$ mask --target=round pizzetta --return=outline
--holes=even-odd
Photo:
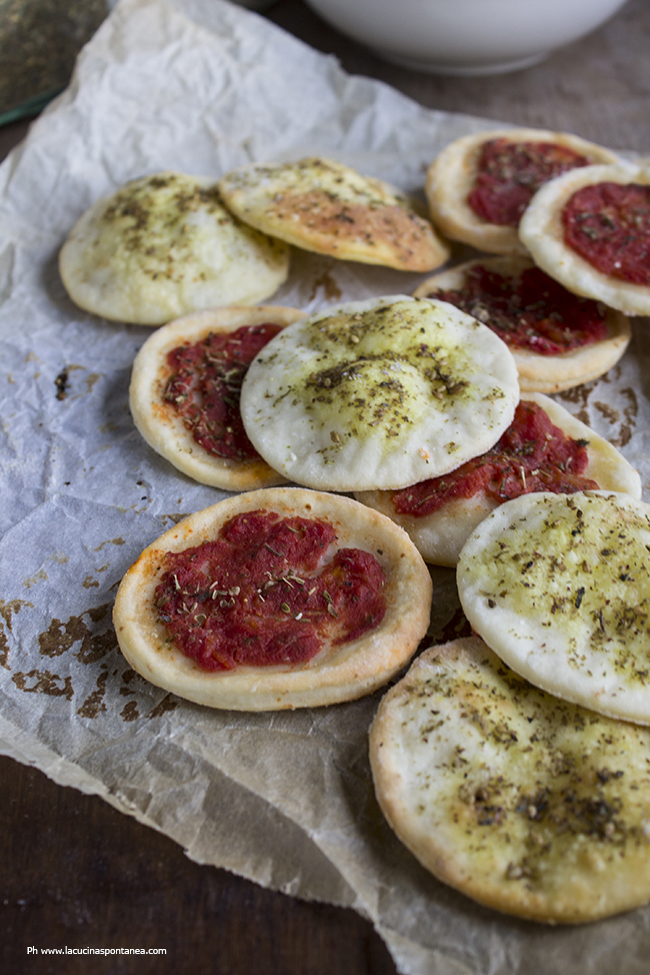
[[[440,297],[458,304],[467,312],[494,329],[508,345],[516,363],[521,392],[553,393],[592,381],[611,369],[625,352],[631,338],[631,329],[629,319],[620,312],[577,296],[546,276],[527,256],[500,256],[469,261],[428,278],[413,294],[417,297]],[[487,293],[478,282],[468,289],[468,281],[479,274],[502,284],[501,291],[496,286]],[[538,289],[522,283],[535,274],[543,287]],[[549,282],[555,294],[544,294],[544,282]],[[545,346],[557,351],[538,351]],[[598,329],[591,336],[589,329]],[[585,321],[582,327],[579,316]]]
[[[149,681],[193,702],[218,708],[255,711],[317,706],[356,699],[383,685],[408,662],[427,630],[433,590],[428,570],[406,534],[393,523],[351,499],[295,488],[271,488],[230,498],[188,517],[149,546],[124,576],[115,601],[114,620],[119,646],[132,667]]]
[[[422,864],[438,878],[482,904],[509,914],[549,924],[589,922],[638,907],[650,900],[650,788],[647,771],[650,731],[608,718],[539,691],[501,663],[479,638],[473,637],[430,649],[419,657],[402,680],[384,696],[370,732],[370,757],[378,802],[395,833]]]
[[[533,197],[519,226],[520,238],[539,267],[574,293],[598,300],[628,315],[650,315],[650,266],[648,260],[650,245],[650,167],[627,163],[610,166],[592,166],[567,173],[542,187]],[[573,233],[573,240],[567,238],[567,233]]]
[[[137,354],[133,367],[129,393],[131,411],[136,427],[149,445],[179,470],[200,483],[231,491],[251,490],[283,483],[285,479],[266,464],[253,448],[245,434],[239,410],[239,396],[242,379],[252,358],[278,330],[304,317],[304,313],[294,309],[277,306],[215,308],[195,313],[169,323],[153,332]]]
[[[447,303],[400,295],[338,305],[287,328],[268,344],[251,364],[242,387],[241,412],[248,437],[269,465],[297,483],[314,488],[343,491],[401,487],[448,471],[491,446],[511,422],[519,395],[516,367],[506,345],[488,328]]]
[[[615,163],[619,158],[610,151],[571,134],[524,128],[516,128],[475,133],[459,138],[446,146],[429,167],[426,180],[426,193],[432,221],[449,239],[462,241],[488,253],[505,254],[525,254],[526,250],[517,233],[517,224],[522,210],[537,186],[564,167],[594,163]],[[474,193],[484,194],[487,200],[474,202],[480,212],[469,202]],[[488,184],[482,188],[478,183],[481,170],[480,180]],[[489,152],[490,158],[482,158]]]
[[[457,572],[460,601],[471,626],[508,665],[531,682],[557,696],[613,717],[650,725],[650,575],[648,571],[650,544],[650,506],[624,494],[591,491],[565,495],[542,493],[524,495],[497,508],[474,531],[460,553]]]
[[[224,207],[213,180],[166,171],[129,182],[117,192],[96,202],[76,223],[58,256],[61,278],[72,300],[81,308],[106,318],[155,327],[192,311],[231,304],[251,305],[272,295],[287,277],[289,265],[289,249],[279,241],[270,239],[240,222]]]
[[[219,181],[218,186],[226,205],[243,221],[263,232],[302,249],[343,259],[411,271],[432,270],[445,262],[450,252],[428,221],[417,214],[406,196],[385,182],[359,173],[350,167],[330,159],[311,157],[283,164],[251,164],[228,173]]]
[[[555,449],[558,437],[554,431],[537,438],[534,450],[526,441],[531,432],[524,422],[516,439],[509,437],[513,426],[505,433],[510,442],[503,448],[501,440],[488,452],[449,474],[446,483],[444,478],[424,482],[410,503],[400,505],[401,496],[408,496],[412,487],[399,492],[387,491],[357,492],[357,499],[381,512],[405,529],[426,561],[436,565],[456,566],[461,549],[473,531],[488,514],[511,497],[540,490],[540,485],[555,481],[558,490],[565,494],[585,483],[607,490],[625,493],[637,499],[641,499],[641,480],[639,474],[617,449],[568,412],[565,408],[545,395],[532,393],[522,397],[522,404],[534,404],[541,408],[560,435],[574,441],[577,446],[576,455],[585,451],[586,466],[577,477],[573,472],[571,463],[567,464],[567,451],[560,448],[553,464],[546,463],[546,456]],[[484,470],[488,471],[489,483],[478,482],[474,491],[473,479]]]

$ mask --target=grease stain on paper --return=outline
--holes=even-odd
[[[70,676],[62,677],[47,670],[32,669],[28,672],[15,672],[12,676],[12,680],[20,690],[30,693],[43,693],[55,697],[64,697],[69,701],[74,694],[72,683]]]
[[[4,625],[0,622],[0,665],[6,669],[10,669],[9,662],[9,654],[10,650],[8,638],[4,627],[6,624],[7,631],[12,632],[12,617],[24,607],[28,607],[33,608],[33,603],[24,600],[16,599],[7,601],[0,599],[0,616],[4,622]]]

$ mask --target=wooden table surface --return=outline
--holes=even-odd
[[[102,800],[54,784],[38,771],[0,756],[0,972],[148,974],[186,971],[196,975],[384,975],[396,972],[395,965],[369,923],[350,910],[304,902],[263,889],[224,871],[191,863],[176,844],[110,807]],[[612,21],[593,34],[525,72],[482,78],[436,77],[391,66],[323,23],[301,0],[277,0],[264,15],[315,48],[337,55],[346,70],[384,80],[429,107],[498,119],[508,123],[570,131],[606,145],[650,155],[650,6],[646,0],[630,0]],[[166,948],[165,956],[113,956],[109,959],[27,954],[27,947],[67,947],[125,947]],[[0,159],[25,135],[29,121],[0,127]]]

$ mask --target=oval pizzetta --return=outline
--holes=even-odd
[[[430,649],[419,657],[403,679],[384,696],[370,732],[370,758],[378,801],[392,829],[417,858],[436,877],[484,905],[517,916],[551,924],[589,922],[640,906],[650,900],[650,787],[647,770],[650,731],[560,700],[533,687],[502,664],[479,638],[473,637]]]
[[[604,183],[650,187],[650,167],[621,162],[617,165],[591,166],[569,172],[540,188],[531,201],[519,226],[520,238],[539,267],[576,294],[602,301],[608,306],[633,316],[650,314],[650,286],[619,279],[600,271],[565,242],[562,214],[565,207],[575,193],[583,188]],[[649,241],[646,246],[646,261]]]
[[[515,363],[506,346],[491,330],[449,304],[403,296],[392,296],[334,306],[284,330],[266,346],[251,364],[241,390],[241,413],[249,439],[271,467],[300,484],[322,490],[360,490],[402,487],[448,471],[493,445],[511,421],[519,395]]]
[[[374,508],[389,517],[406,530],[425,560],[430,563],[452,567],[456,565],[461,549],[473,531],[488,514],[499,506],[499,502],[482,490],[467,498],[454,498],[436,511],[420,517],[397,512],[392,502],[393,491],[357,492],[357,500]],[[562,406],[543,394],[530,393],[521,399],[539,405],[551,420],[567,437],[584,442],[588,457],[588,465],[582,473],[583,477],[595,481],[601,489],[626,493],[637,499],[641,499],[641,480],[638,473],[616,448],[572,415]]]
[[[464,242],[489,253],[502,254],[526,254],[526,248],[518,236],[516,227],[491,223],[476,214],[468,202],[467,197],[475,186],[479,156],[485,143],[494,139],[504,139],[511,143],[543,142],[559,145],[580,154],[594,163],[614,163],[619,158],[609,150],[570,134],[526,128],[514,128],[469,134],[450,143],[440,152],[429,168],[426,179],[426,193],[433,223],[450,239]]]
[[[293,488],[270,488],[233,497],[188,517],[145,549],[120,583],[114,609],[114,622],[120,648],[132,667],[150,682],[191,701],[216,708],[257,711],[317,706],[356,699],[382,686],[409,661],[426,632],[430,615],[432,586],[428,570],[406,534],[389,520],[348,498]],[[210,567],[209,548],[236,519],[238,527],[246,517],[289,519],[287,532],[301,532],[301,519],[336,536],[320,555],[317,568],[305,572],[300,565],[292,565],[280,550],[255,536],[240,544],[241,557],[251,570],[228,582],[226,565],[213,566],[215,578],[204,567],[200,590],[184,593],[177,575],[169,580],[165,553],[186,553],[191,562]],[[378,623],[365,630],[351,607],[352,638],[342,638],[335,595],[321,592],[316,610],[309,601],[321,575],[345,548],[371,554],[384,578],[378,591],[384,607]],[[188,614],[190,640],[202,638],[201,628],[214,626],[234,644],[234,665],[207,669],[178,647],[163,617],[159,583],[177,589],[181,609]],[[311,618],[326,621],[317,655],[293,663],[239,664],[235,661],[257,632],[263,637],[271,590],[279,604],[267,619],[282,626],[282,646],[274,648],[284,660],[305,632],[310,635]],[[248,584],[261,553],[272,566],[256,589]],[[337,584],[345,595],[347,575],[344,561],[336,568]],[[235,624],[229,613],[237,601],[243,613]],[[295,612],[295,594],[306,603],[303,611]],[[234,625],[243,636],[232,637]]]
[[[196,310],[232,304],[252,305],[272,295],[289,275],[289,249],[284,243],[266,237],[237,220],[223,205],[213,180],[166,171],[129,182],[115,193],[99,200],[77,220],[59,254],[60,275],[72,300],[83,309],[112,320],[156,326]]]
[[[140,349],[134,361],[129,392],[130,408],[136,427],[149,445],[178,469],[196,481],[226,490],[248,490],[283,483],[285,479],[266,464],[258,454],[240,459],[221,456],[204,448],[195,440],[192,429],[164,394],[173,372],[167,356],[177,348],[202,342],[214,335],[226,337],[242,328],[270,324],[284,327],[304,317],[304,313],[294,309],[277,306],[257,306],[214,309],[195,313],[169,323],[154,332]],[[229,394],[238,398],[238,389]],[[238,374],[237,383],[242,381]]]
[[[650,505],[623,494],[589,490],[565,496],[543,493],[524,495],[502,505],[481,522],[460,552],[457,573],[460,601],[473,628],[513,670],[548,692],[606,715],[650,725],[650,574],[647,567],[650,548]]]
[[[225,203],[240,219],[261,231],[302,249],[342,259],[412,271],[432,270],[445,262],[449,255],[448,247],[438,236],[428,220],[418,215],[405,195],[381,180],[360,174],[350,167],[331,159],[310,157],[298,161],[278,164],[251,164],[228,173],[217,183]]]
[[[614,366],[624,353],[631,338],[631,327],[627,317],[615,309],[606,308],[604,313],[608,337],[562,353],[543,355],[530,349],[508,345],[516,363],[521,391],[525,393],[533,392],[554,393],[586,383],[601,376]],[[462,291],[467,272],[478,266],[509,279],[519,277],[524,270],[535,267],[531,259],[520,256],[502,256],[469,261],[430,277],[413,292],[416,297],[436,297],[438,292],[450,290]],[[489,314],[478,319],[489,325]]]

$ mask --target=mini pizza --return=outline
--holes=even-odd
[[[247,434],[260,455],[274,469],[303,486],[326,490],[346,491],[404,487],[428,476],[443,474],[491,446],[511,422],[519,395],[516,367],[507,347],[490,329],[447,303],[399,295],[337,305],[286,328],[271,341],[251,364],[242,385],[241,412]]]
[[[650,901],[650,780],[648,773],[650,730],[608,718],[539,691],[505,666],[478,637],[471,637],[428,650],[419,657],[402,680],[384,696],[370,732],[370,757],[377,799],[392,829],[419,861],[439,879],[482,904],[505,913],[548,924],[589,922],[638,907]]]
[[[230,304],[252,305],[272,295],[288,276],[289,249],[279,241],[264,236],[236,219],[223,205],[213,180],[167,171],[129,182],[114,194],[99,200],[80,217],[60,251],[59,264],[61,278],[72,300],[83,309],[106,318],[137,324],[156,326],[193,311]]]
[[[241,385],[251,360],[283,327],[304,317],[304,312],[277,306],[222,308],[198,312],[169,323],[155,331],[140,349],[134,362],[129,393],[131,411],[136,427],[149,445],[178,469],[195,480],[225,490],[248,490],[283,483],[285,479],[266,464],[252,446],[244,430],[239,407]]]
[[[460,553],[457,572],[460,601],[471,626],[507,665],[534,684],[562,698],[610,716],[650,725],[650,506],[627,495],[596,491],[562,495],[542,493],[524,495],[500,506],[478,525]]]
[[[426,180],[426,191],[432,222],[450,239],[464,242],[489,253],[506,254],[525,254],[526,250],[517,233],[518,223],[535,190],[548,180],[570,169],[596,163],[615,163],[619,158],[608,150],[573,135],[542,130],[517,128],[476,133],[462,137],[446,146],[430,166]]]
[[[383,513],[405,529],[427,562],[441,565],[456,566],[461,549],[477,525],[500,504],[526,493],[544,491],[564,494],[599,488],[628,494],[639,500],[641,496],[641,479],[636,470],[609,442],[596,434],[559,404],[542,394],[528,394],[518,403],[512,423],[496,444],[485,453],[443,476],[416,484],[398,491],[357,492],[357,499]]]
[[[606,373],[623,356],[631,337],[630,323],[626,316],[591,299],[579,297],[534,265],[530,258],[519,256],[501,256],[470,261],[428,278],[414,293],[417,297],[429,297],[450,302],[489,326],[510,348],[516,363],[522,392],[553,393],[588,382]]]
[[[383,685],[408,662],[426,632],[431,608],[432,586],[428,570],[406,534],[391,521],[348,498],[293,488],[271,488],[233,497],[188,517],[151,544],[124,576],[115,601],[114,620],[119,646],[132,667],[150,682],[191,701],[216,708],[257,711],[317,706],[356,699]]]
[[[360,174],[352,168],[330,159],[311,157],[279,165],[251,164],[228,173],[217,183],[224,202],[241,220],[263,232],[302,249],[338,258],[410,271],[432,270],[444,263],[450,252],[428,221],[418,215],[406,196],[385,182]]]
[[[520,237],[538,265],[548,274],[577,294],[598,300],[629,315],[650,315],[650,167],[627,163],[610,166],[592,166],[565,174],[540,189],[534,196],[519,226]]]

